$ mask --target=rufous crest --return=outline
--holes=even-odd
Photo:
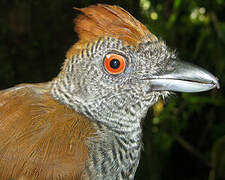
[[[153,41],[157,40],[156,36],[154,35],[141,23],[125,10],[120,7],[116,6],[102,4],[94,5],[84,8],[74,8],[82,13],[74,20],[75,24],[75,30],[78,34],[79,40],[67,53],[67,58],[71,57],[72,54],[75,54],[76,50],[83,46],[83,44],[93,42],[97,40],[101,37],[112,37],[117,38],[121,40],[126,44],[132,45],[134,46],[144,40],[149,41]]]

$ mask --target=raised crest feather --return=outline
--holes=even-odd
[[[111,37],[118,38],[124,42],[125,44],[134,45],[143,41],[143,40],[150,41],[154,41],[158,39],[153,35],[147,28],[124,9],[117,6],[108,5],[102,4],[96,4],[98,5],[93,5],[86,8],[73,8],[81,12],[75,20],[75,31],[78,33],[79,41],[74,45],[78,47],[72,47],[67,53],[67,57],[74,53],[74,49],[79,49],[79,45],[84,43],[96,41],[98,38],[103,37],[109,36]]]

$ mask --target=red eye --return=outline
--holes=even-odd
[[[111,53],[112,54],[108,54],[105,56],[104,63],[105,69],[111,74],[118,74],[122,73],[125,69],[126,63],[126,61],[124,57],[120,55]]]

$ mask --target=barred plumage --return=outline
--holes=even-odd
[[[49,179],[58,180],[133,180],[140,159],[142,131],[141,123],[147,112],[148,108],[158,101],[161,96],[165,98],[170,91],[195,92],[207,90],[220,86],[217,79],[205,70],[189,64],[175,61],[176,55],[168,49],[164,42],[159,40],[141,23],[120,7],[107,5],[95,5],[87,8],[79,9],[83,14],[77,16],[75,28],[78,32],[79,40],[67,53],[65,62],[59,75],[50,82],[38,84],[25,84],[0,92],[0,180],[13,179],[28,179],[45,180]]]

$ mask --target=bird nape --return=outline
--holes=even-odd
[[[167,97],[170,91],[189,92],[197,92],[209,90],[219,86],[217,79],[211,74],[202,68],[186,63],[177,60],[175,53],[169,50],[165,44],[154,35],[142,24],[126,11],[117,6],[99,4],[79,9],[81,13],[75,20],[75,29],[78,34],[79,39],[66,54],[66,59],[62,69],[58,76],[49,82],[37,84],[22,84],[9,89],[0,91],[0,180],[19,180],[23,179],[30,180],[58,179],[69,180],[133,180],[140,159],[142,130],[141,121],[145,116],[148,109],[162,97]]]

